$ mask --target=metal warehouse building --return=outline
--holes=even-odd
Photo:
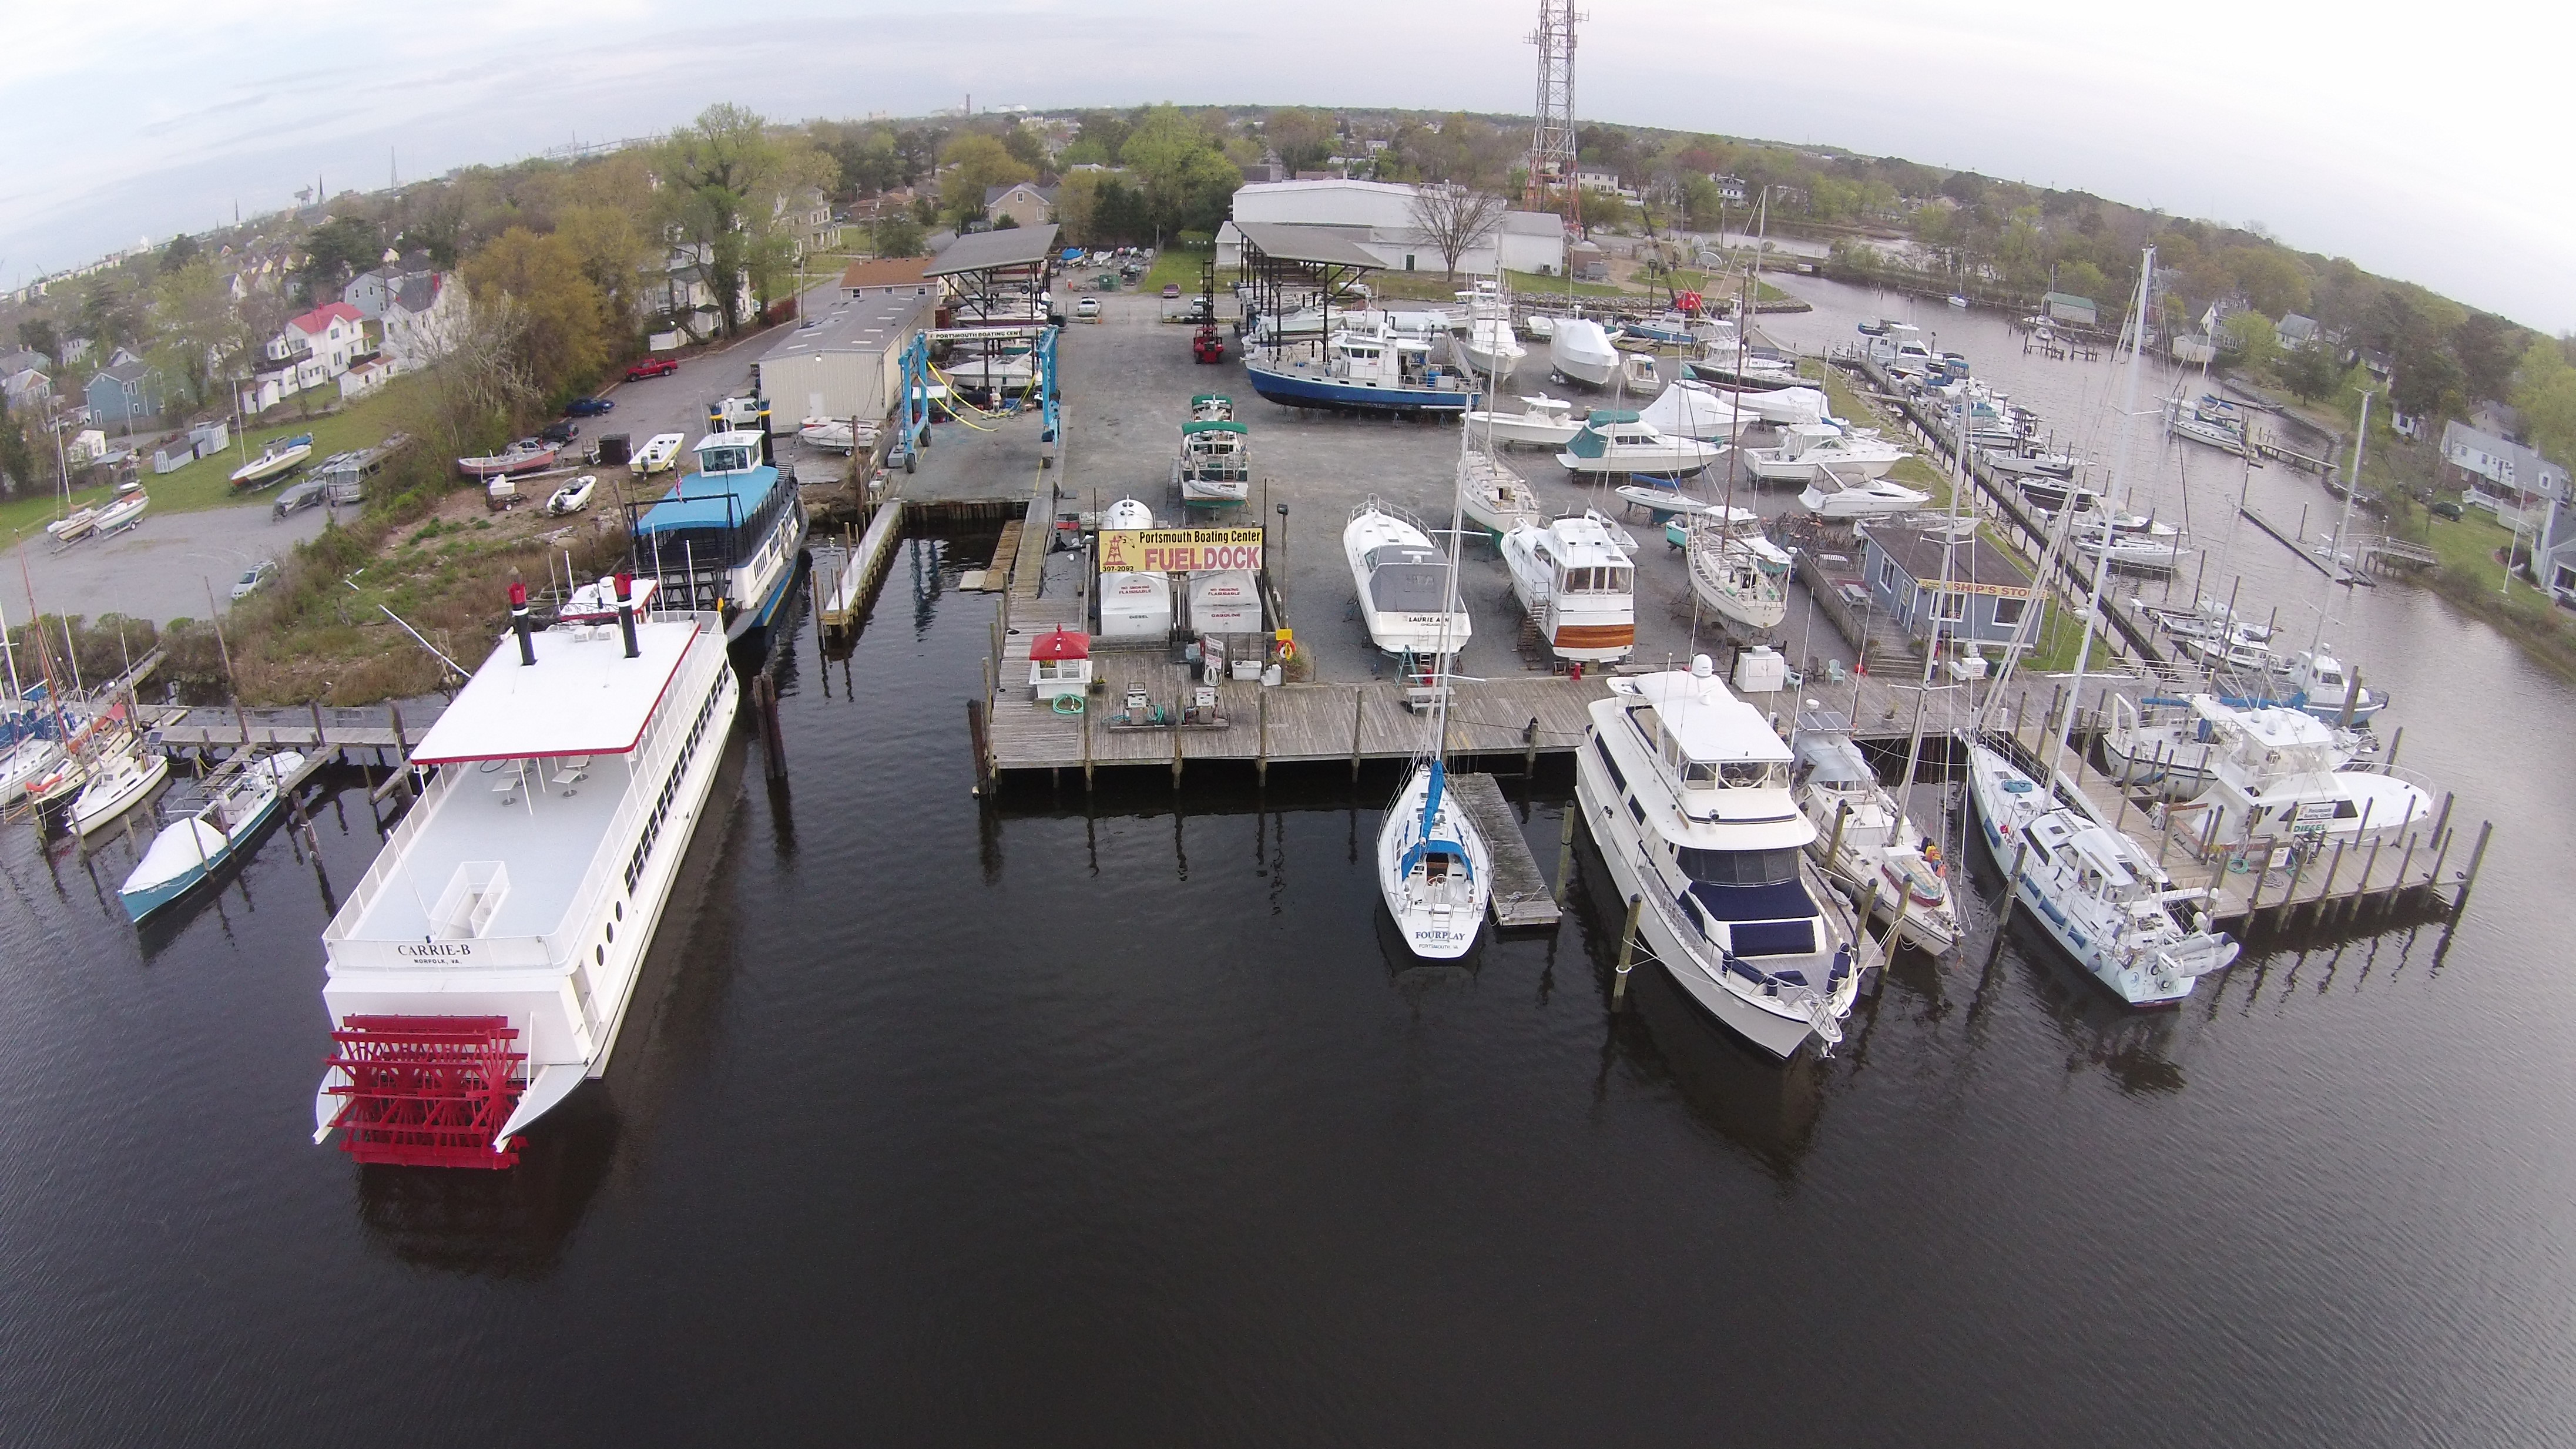
[[[797,419],[811,416],[879,422],[891,413],[901,387],[901,354],[908,340],[926,325],[936,300],[937,283],[925,282],[864,288],[793,330],[756,363],[756,384],[779,418],[792,428]]]

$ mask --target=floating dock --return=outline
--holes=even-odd
[[[1527,843],[1518,820],[1493,775],[1471,772],[1450,774],[1450,787],[1487,845],[1490,855],[1489,907],[1496,926],[1505,929],[1553,929],[1562,915]]]

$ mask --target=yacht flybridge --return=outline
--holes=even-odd
[[[1805,853],[1817,834],[1791,795],[1791,750],[1751,705],[1731,695],[1704,654],[1689,669],[1612,679],[1610,696],[1590,705],[1591,726],[1577,762],[1581,813],[1622,899],[1639,900],[1638,929],[1676,983],[1718,1020],[1778,1058],[1788,1058],[1811,1038],[1837,1044],[1860,984],[1853,915]]]
[[[513,586],[513,638],[506,635],[411,755],[436,774],[323,935],[328,970],[323,996],[335,1046],[315,1098],[316,1143],[336,1133],[359,1162],[497,1168],[515,1162],[518,1134],[608,1064],[680,863],[707,804],[739,696],[720,615],[710,610],[659,614],[654,583],[620,577],[578,590],[551,628],[531,629],[523,587]]]

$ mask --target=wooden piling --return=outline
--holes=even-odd
[[[1632,895],[1629,900],[1615,972],[1613,999],[1614,1008],[1623,1003],[1633,963],[1633,953],[1642,905],[1642,895]]]
[[[988,775],[990,758],[986,722],[987,699],[971,699],[966,703],[971,748],[974,754],[975,785],[971,793],[982,795]]]
[[[1574,837],[1576,817],[1581,811],[1580,796],[1568,801],[1562,816],[1555,888],[1553,894],[1554,901],[1561,907],[1565,904],[1571,881]]]
[[[2003,948],[2013,911],[2018,905],[2018,889],[2028,852],[2028,841],[2026,835],[2017,846],[2013,867],[2007,878],[2007,889],[2005,902],[1996,922],[1994,935],[1984,969],[1991,970]]]
[[[1256,777],[1259,782],[1266,783],[1268,761],[1267,752],[1267,703],[1269,696],[1267,687],[1257,687],[1257,742]]]
[[[1365,692],[1356,686],[1353,688],[1354,710],[1350,763],[1351,778],[1355,781],[1359,778],[1362,754],[1362,729],[1364,718]]]
[[[1094,788],[1095,766],[1092,750],[1092,735],[1091,712],[1088,697],[1084,696],[1083,702],[1085,706],[1080,716],[1080,730],[1083,753],[1082,760],[1085,786],[1087,792]]]
[[[2454,919],[2463,913],[2477,879],[2492,831],[2492,821],[2483,821],[2471,857],[2453,904]]]
[[[317,755],[322,751],[326,743],[326,732],[320,704],[317,700],[308,701],[314,728],[314,744]]]

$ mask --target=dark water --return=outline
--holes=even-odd
[[[2504,826],[2467,921],[2242,963],[2179,1012],[2129,1016],[2020,931],[1985,971],[1985,915],[1964,963],[1905,961],[1834,1060],[1775,1067],[1740,1048],[1649,968],[1611,1010],[1615,931],[1597,863],[1578,855],[1577,912],[1554,938],[1491,942],[1463,969],[1418,969],[1388,941],[1365,859],[1389,776],[1198,771],[1177,797],[1153,771],[1097,795],[1018,784],[992,812],[971,800],[963,724],[992,604],[947,594],[920,551],[898,568],[846,673],[792,640],[788,786],[770,789],[744,743],[607,1082],[577,1094],[510,1175],[361,1170],[306,1139],[324,1041],[318,932],[377,844],[356,787],[321,808],[319,873],[283,834],[178,926],[140,945],[113,902],[127,846],[88,865],[0,836],[0,1440],[13,1444],[630,1443],[1492,1443],[2533,1444],[2576,1440],[2567,973],[2549,889],[2564,885],[2571,764],[2559,728],[2571,701],[2478,631],[2418,607],[2410,737]],[[1550,867],[1568,779],[1512,787]]]

